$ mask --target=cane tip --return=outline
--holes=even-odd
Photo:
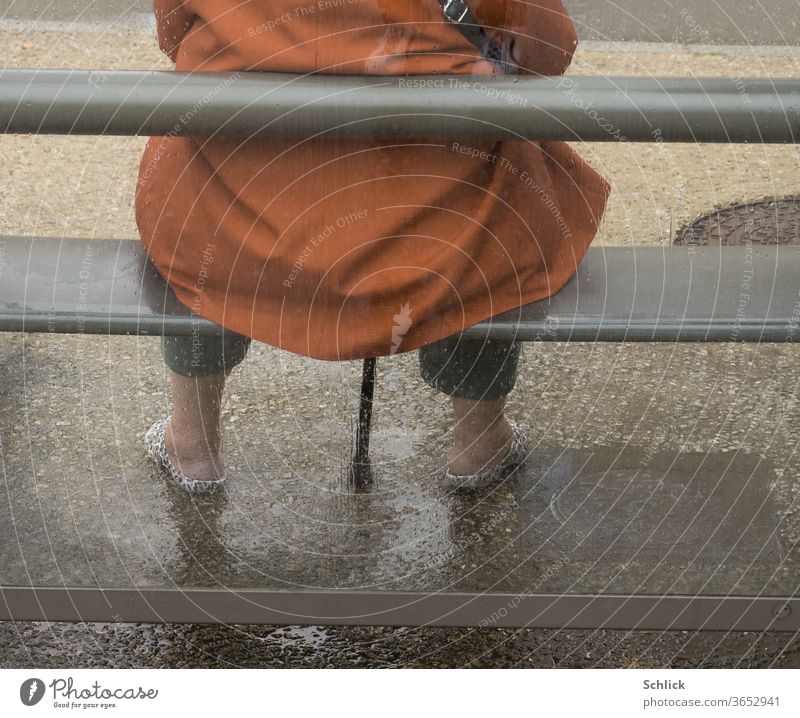
[[[368,490],[374,486],[375,482],[374,473],[371,464],[368,459],[365,461],[355,458],[351,466],[349,476],[349,487],[356,492],[363,492]]]

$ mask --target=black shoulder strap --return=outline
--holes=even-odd
[[[499,65],[502,71],[507,74],[517,74],[517,69],[510,57],[510,44],[505,47],[496,42],[488,35],[472,13],[465,0],[437,0],[447,20],[454,24],[465,38],[480,50],[483,57]]]
[[[473,44],[480,49],[483,50],[488,38],[483,28],[477,21],[470,9],[464,0],[438,0],[441,7],[446,18],[457,27],[462,34]]]

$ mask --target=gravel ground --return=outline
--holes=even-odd
[[[240,627],[30,624],[0,624],[0,667],[408,666],[651,667],[800,667],[800,643],[794,635],[595,632],[555,630],[343,629]],[[772,488],[781,507],[794,505],[800,487],[794,472],[798,402],[792,349],[769,347],[589,347],[565,345],[532,348],[512,408],[542,445],[586,447],[630,443],[645,450],[744,451],[769,454],[776,471]],[[40,424],[37,450],[68,466],[78,442],[94,430],[115,430],[123,447],[164,406],[164,385],[154,340],[0,336],[4,403],[24,385],[23,407]],[[800,193],[797,147],[587,145],[581,150],[614,184],[615,192],[599,243],[656,245],[669,243],[680,225],[724,203]],[[0,233],[133,238],[132,189],[143,140],[111,138],[1,138],[0,149],[7,160],[0,167]],[[258,448],[258,436],[239,426],[269,421],[273,445],[292,447],[297,426],[274,424],[284,403],[298,405],[294,419],[337,418],[337,402],[299,405],[296,396],[321,382],[332,387],[343,384],[334,371],[315,375],[310,365],[282,359],[271,349],[257,346],[246,367],[233,379],[225,419],[245,457]],[[141,34],[68,36],[0,31],[0,44],[9,67],[168,68],[151,38]],[[581,52],[573,72],[584,74],[687,75],[797,75],[799,55],[792,53],[703,52],[672,50],[661,52]],[[412,472],[420,458],[414,444],[446,420],[441,402],[428,409],[419,390],[413,390],[414,362],[402,361],[384,381],[381,402],[388,436],[396,425],[406,428],[410,446],[384,446],[384,451]],[[110,402],[132,402],[109,428],[107,413],[87,411],[87,398],[102,396],[104,383],[119,367],[137,367],[135,380],[119,376]],[[1,424],[22,448],[34,446],[19,409],[8,406]],[[119,450],[129,475],[148,487],[154,478],[138,453],[137,445]],[[172,500],[166,493],[154,495],[146,507],[156,520]],[[797,521],[783,522],[783,545],[797,551]],[[346,428],[332,423],[332,437],[346,435]],[[352,383],[356,367],[343,368]]]
[[[634,633],[540,630],[509,631],[499,630],[305,628],[174,626],[29,624],[0,626],[0,667],[7,668],[235,668],[329,667],[498,668],[800,668],[800,645],[786,636],[755,634]]]

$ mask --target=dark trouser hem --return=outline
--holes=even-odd
[[[421,376],[428,385],[449,396],[462,399],[491,401],[505,398],[515,387],[522,346],[520,342],[497,340],[478,341],[452,337],[422,348],[419,352]],[[251,342],[250,338],[226,330],[221,336],[163,336],[162,341],[162,352],[166,365],[176,374],[189,378],[198,378],[220,373],[228,374],[245,360]]]
[[[493,401],[506,397],[515,387],[522,346],[520,342],[497,340],[478,341],[452,337],[422,348],[419,353],[421,376],[428,385],[451,397],[470,400]]]
[[[221,336],[210,336],[202,335],[177,337],[173,336],[162,336],[162,352],[166,365],[176,374],[189,378],[198,378],[221,373],[228,374],[245,360],[251,342],[250,338],[225,330]]]

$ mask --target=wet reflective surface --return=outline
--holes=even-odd
[[[4,497],[0,505],[0,584],[7,586],[238,587],[283,590],[322,589],[734,595],[793,595],[798,587],[796,434],[797,404],[791,347],[530,345],[510,411],[529,431],[532,449],[526,466],[492,491],[449,494],[440,483],[449,445],[447,402],[420,383],[415,355],[380,361],[372,451],[377,484],[370,493],[352,495],[347,480],[360,385],[360,363],[335,365],[299,359],[258,344],[231,381],[224,415],[228,485],[222,495],[193,500],[168,483],[143,454],[142,435],[149,424],[167,412],[164,378],[155,339],[0,336],[2,415],[0,422]]]

